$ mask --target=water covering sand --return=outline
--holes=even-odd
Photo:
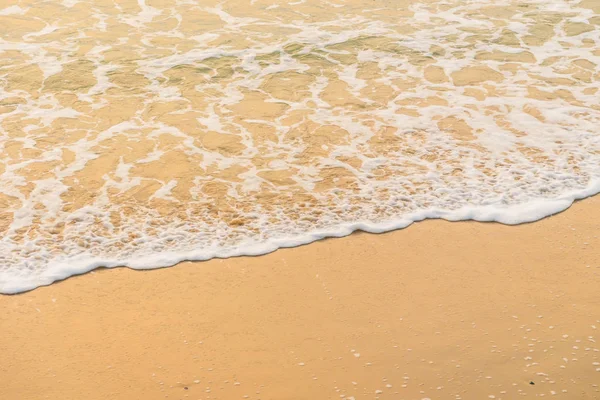
[[[377,232],[403,227],[422,218],[472,219],[513,224],[532,221],[567,208],[573,200],[600,192],[600,4],[594,0],[368,1],[202,1],[24,1],[0,3],[0,294],[23,291],[101,266],[162,267],[181,261],[262,253],[360,229]]]

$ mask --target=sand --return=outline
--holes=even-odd
[[[554,197],[596,175],[598,105],[593,96],[598,92],[598,0],[584,0],[579,3],[485,5],[452,11],[451,2],[425,0],[415,17],[414,0],[343,2],[302,1],[268,5],[251,0],[184,2],[162,11],[167,2],[126,0],[89,2],[23,0],[0,13],[0,37],[8,42],[0,62],[1,177],[0,210],[0,269],[37,260],[48,254],[77,254],[84,248],[99,259],[118,258],[145,243],[164,252],[187,240],[185,248],[207,249],[197,238],[233,237],[240,231],[268,234],[257,213],[268,216],[270,232],[305,233],[309,220],[327,227],[354,220],[386,220],[404,213],[387,205],[392,193],[408,212],[425,207],[458,208],[508,193],[507,199]],[[163,270],[137,271],[124,268],[97,271],[14,296],[0,295],[0,400],[71,399],[509,399],[545,396],[566,399],[600,399],[600,284],[600,196],[578,203],[565,213],[521,227],[469,222],[422,221],[404,230],[378,235],[361,233],[261,256],[187,263]]]
[[[600,295],[599,196],[577,203],[565,212],[532,224],[509,226],[492,223],[431,221],[419,222],[406,229],[379,235],[360,233],[259,256],[181,264],[171,268],[147,271],[125,269],[100,270],[19,295],[0,297],[0,355],[0,399],[336,399],[509,399],[545,396],[567,399],[600,399]]]

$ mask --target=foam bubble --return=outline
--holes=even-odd
[[[598,27],[589,22],[597,14],[566,1],[528,0],[520,8],[508,1],[461,1],[412,3],[404,9],[377,1],[370,10],[350,1],[339,3],[305,1],[267,4],[251,1],[243,11],[226,2],[206,7],[182,0],[160,9],[140,0],[89,9],[72,0],[63,0],[64,13],[44,12],[50,1],[30,10],[14,6],[0,10],[1,18],[26,21],[16,33],[0,26],[0,52],[8,54],[0,83],[0,228],[0,293],[16,293],[97,268],[125,265],[139,269],[163,267],[182,261],[260,254],[329,237],[345,236],[356,230],[379,232],[402,228],[426,218],[488,221],[515,224],[534,221],[565,209],[577,200],[600,192],[600,136]],[[549,18],[555,21],[551,31],[542,22]]]

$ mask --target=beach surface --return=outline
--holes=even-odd
[[[600,197],[590,197],[558,215],[576,200],[600,194],[600,0],[539,0],[298,0],[96,0],[0,1],[0,354],[0,400],[313,399],[485,400],[547,397],[571,400],[600,399],[600,245]]]
[[[404,229],[379,235],[359,233],[343,238],[322,240],[306,246],[280,250],[264,256],[219,259],[150,271],[137,271],[124,268],[99,270],[18,295],[0,296],[0,355],[1,399],[376,399],[508,399],[525,398],[600,399],[600,307],[599,196],[576,203],[565,212],[528,225],[508,226],[495,223],[423,221]]]

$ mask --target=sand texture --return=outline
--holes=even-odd
[[[335,399],[507,399],[548,397],[563,399],[598,399],[600,378],[600,294],[599,197],[579,202],[563,213],[532,224],[509,226],[492,223],[423,221],[406,229],[380,235],[358,233],[345,238],[327,240],[258,257],[244,257],[183,264],[170,268],[143,272],[126,269],[100,270],[19,295],[0,297],[0,355],[0,398],[5,399]]]

